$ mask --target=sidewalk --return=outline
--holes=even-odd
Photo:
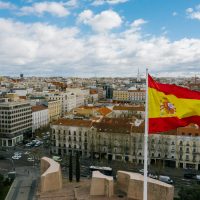
[[[38,182],[39,173],[37,168],[31,167],[18,167],[20,168],[16,168],[17,175],[7,195],[6,200],[30,200],[35,199],[34,197],[36,194],[36,190]]]

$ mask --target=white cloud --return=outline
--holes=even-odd
[[[119,27],[121,25],[122,21],[121,17],[115,12],[111,10],[106,10],[101,12],[101,13],[94,15],[92,11],[90,10],[85,10],[79,15],[78,20],[78,22],[81,22],[92,27],[92,29],[98,32],[104,32],[112,29],[115,28]]]
[[[97,0],[93,1],[92,5],[97,6],[107,4],[111,4],[112,5],[122,3],[128,2],[128,0]]]
[[[134,20],[131,24],[132,27],[138,27],[148,22],[141,18],[139,19]]]
[[[25,6],[20,9],[20,15],[27,15],[34,14],[40,16],[41,16],[45,13],[49,13],[55,16],[60,17],[64,17],[68,15],[69,13],[69,12],[65,6],[62,2],[50,2],[44,1],[46,2],[40,2],[32,4],[32,6]]]
[[[174,11],[172,14],[172,16],[177,16],[178,14],[178,13]]]
[[[0,9],[14,9],[17,7],[15,5],[9,2],[0,1]]]
[[[65,5],[71,7],[76,7],[78,4],[78,0],[70,0],[65,3],[62,3]]]
[[[52,75],[52,76],[59,75],[66,76],[75,75],[83,75],[87,76],[95,73],[99,76],[134,76],[140,66],[140,72],[144,71],[146,66],[149,66],[150,72],[162,74],[177,75],[182,73],[189,74],[199,73],[200,53],[200,39],[192,39],[185,38],[175,41],[171,41],[165,36],[158,37],[152,36],[145,37],[138,31],[133,32],[131,26],[126,30],[119,33],[101,34],[84,35],[76,28],[62,28],[42,23],[34,23],[27,24],[6,19],[0,19],[0,69],[2,75],[9,75],[18,74],[22,72],[26,75],[39,75],[43,76]],[[87,11],[83,17],[91,19],[91,13]],[[92,12],[93,18],[95,16]]]
[[[186,11],[187,17],[191,19],[195,19],[200,20],[200,5],[197,5],[194,9],[192,8],[187,8]]]
[[[192,13],[193,11],[193,9],[191,8],[187,8],[186,11],[188,13]]]

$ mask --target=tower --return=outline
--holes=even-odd
[[[140,74],[139,71],[139,67],[138,69],[137,78],[137,82],[141,82]]]

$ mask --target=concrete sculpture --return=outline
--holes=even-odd
[[[118,171],[117,174],[117,185],[120,190],[126,193],[128,199],[133,199],[142,200],[143,198],[143,184],[144,176],[140,174],[123,171]],[[148,200],[173,200],[174,194],[174,188],[173,186],[151,178],[148,178]]]
[[[41,158],[41,192],[53,191],[58,190],[62,188],[62,176],[61,171],[60,164],[54,161],[54,160],[47,157],[42,157],[44,158]]]
[[[92,176],[91,186],[90,191],[90,195],[93,196],[99,196],[97,195],[103,196],[112,197],[114,192],[114,188],[113,177],[107,176],[103,174],[98,171],[93,171]]]

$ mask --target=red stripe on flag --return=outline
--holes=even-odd
[[[149,74],[148,76],[148,84],[150,88],[153,88],[157,90],[158,91],[162,92],[167,95],[174,95],[179,98],[191,99],[195,99],[200,100],[200,92],[196,91],[188,90],[190,89],[185,88],[172,84],[165,84],[159,83],[153,80],[153,79]]]
[[[200,126],[200,116],[191,116],[193,117],[189,117],[180,119],[176,117],[157,118],[149,118],[149,133],[157,133],[164,132],[176,129],[179,127],[183,127],[189,125],[191,123],[192,123],[196,124]]]

